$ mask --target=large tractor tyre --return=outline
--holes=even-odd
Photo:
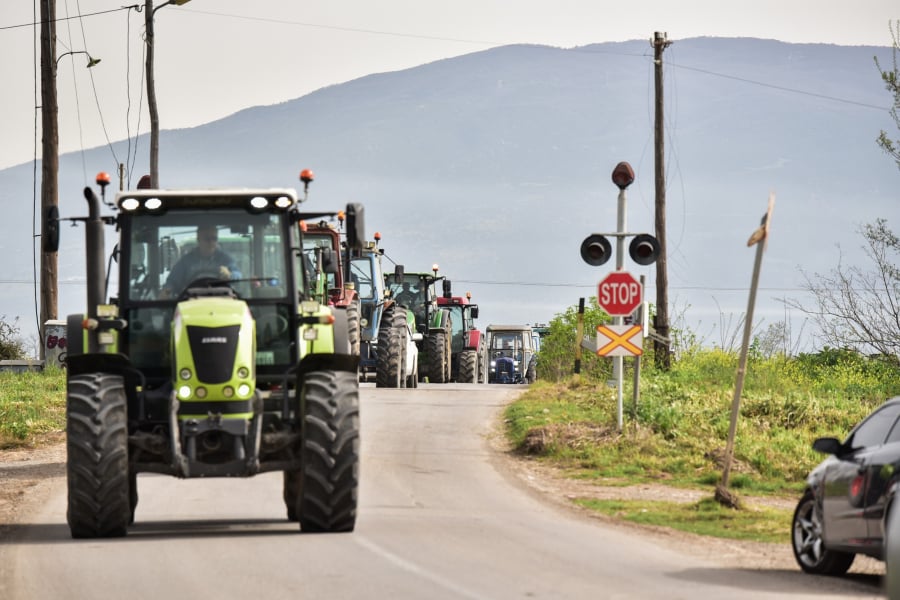
[[[360,306],[358,300],[354,300],[347,306],[346,310],[348,330],[348,338],[349,336],[351,354],[358,356],[360,352]]]
[[[449,381],[446,375],[446,371],[445,366],[448,361],[446,337],[443,332],[428,335],[425,339],[425,343],[427,360],[427,376],[430,383],[444,383]]]
[[[457,381],[461,383],[478,383],[478,358],[477,353],[473,350],[465,350],[459,356],[459,361]]]
[[[68,497],[67,521],[73,538],[125,537],[128,524],[132,521],[133,509],[132,501],[136,505],[136,492],[131,491],[128,460],[127,406],[122,376],[103,373],[72,375],[68,380],[66,413],[67,425],[67,475]]]
[[[351,532],[355,526],[358,497],[360,448],[359,437],[359,385],[354,373],[343,371],[311,371],[304,376],[301,392],[302,440],[301,460],[302,466],[299,472],[286,473],[284,494],[286,501],[294,499],[293,510],[288,505],[288,518],[296,517],[303,532]]]
[[[382,315],[378,333],[378,342],[376,350],[376,387],[399,388],[403,383],[403,359],[406,349],[406,331],[405,320],[405,313],[401,310],[395,310],[396,305],[391,305],[385,309]]]

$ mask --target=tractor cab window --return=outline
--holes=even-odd
[[[495,333],[492,335],[491,348],[491,353],[493,357],[505,356],[521,360],[523,351],[523,342],[521,333]]]
[[[386,275],[391,295],[397,302],[413,309],[421,307],[425,302],[425,291],[423,283],[417,275],[405,275],[401,281],[398,283],[393,275]]]
[[[314,233],[303,233],[303,254],[305,267],[307,271],[307,280],[311,289],[315,290],[317,294],[323,294],[325,290],[336,288],[336,275],[326,271],[326,266],[323,262],[326,251],[333,251],[332,237],[328,235],[318,235]]]
[[[360,257],[351,260],[351,279],[354,284],[358,294],[361,299],[375,299],[375,287],[373,283],[372,261],[367,257]]]

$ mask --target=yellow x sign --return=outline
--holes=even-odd
[[[641,325],[600,325],[596,327],[597,333],[597,348],[596,355],[601,356],[642,356],[642,346],[643,338]]]

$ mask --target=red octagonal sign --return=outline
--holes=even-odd
[[[598,283],[598,305],[611,316],[628,316],[642,303],[642,290],[639,281],[630,273],[623,271],[615,271],[608,274]]]

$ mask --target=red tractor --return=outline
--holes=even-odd
[[[447,309],[451,314],[452,331],[451,336],[451,380],[463,383],[485,383],[487,375],[487,364],[485,348],[485,337],[476,327],[474,321],[478,316],[478,305],[471,303],[471,293],[467,292],[465,296],[453,296],[449,290],[449,282],[445,281],[444,295],[437,298],[438,308]]]
[[[346,311],[352,355],[360,355],[360,301],[358,292],[348,276],[349,262],[346,247],[346,243],[342,242],[343,227],[346,216],[344,210],[335,212],[301,212],[299,216],[304,258],[303,262],[308,286],[319,303]],[[300,174],[305,193],[314,176],[311,170],[305,169]]]

